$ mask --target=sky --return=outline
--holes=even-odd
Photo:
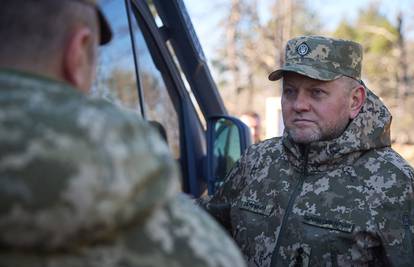
[[[397,15],[400,10],[407,19],[404,29],[409,39],[414,40],[414,0],[307,0],[309,7],[317,11],[325,31],[330,31],[334,30],[340,21],[344,18],[351,21],[358,15],[358,11],[372,3],[378,3],[380,6],[380,11],[389,18],[390,21],[395,23]],[[215,52],[220,45],[220,32],[217,28],[220,19],[224,17],[224,12],[229,5],[230,0],[212,0],[208,1],[196,0],[183,0],[186,6],[192,20],[193,24],[205,53],[209,61],[215,56]],[[269,17],[269,0],[259,0],[259,12],[264,21]]]

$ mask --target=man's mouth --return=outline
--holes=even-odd
[[[303,122],[301,121],[310,122],[315,122],[313,120],[301,118],[297,118],[292,121],[297,122]]]
[[[314,124],[316,123],[312,120],[304,119],[294,119],[293,122],[296,125],[309,125]]]

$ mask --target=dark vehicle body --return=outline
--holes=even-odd
[[[197,197],[207,189],[212,193],[242,152],[251,142],[247,126],[237,119],[228,115],[222,100],[210,73],[202,49],[182,0],[103,0],[101,4],[101,8],[110,22],[114,33],[112,42],[101,49],[97,72],[97,79],[94,89],[94,93],[116,104],[134,111],[155,126],[166,140],[171,150],[172,156],[176,158],[180,166],[182,177],[182,191]]]

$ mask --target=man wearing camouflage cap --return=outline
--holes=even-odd
[[[269,79],[273,81],[283,78],[282,110],[285,127],[283,136],[270,139],[250,147],[231,171],[223,185],[213,197],[203,204],[215,215],[215,207],[229,205],[230,214],[217,216],[223,224],[228,226],[234,238],[241,248],[250,266],[412,266],[414,259],[414,206],[413,185],[414,171],[400,155],[390,148],[390,131],[391,115],[380,99],[364,86],[361,80],[362,47],[354,42],[316,36],[293,38],[287,43],[285,61],[282,68],[271,73]]]
[[[202,266],[244,266],[244,261],[236,246],[215,221],[184,197],[177,197],[179,178],[175,161],[171,158],[167,147],[154,130],[132,113],[127,113],[104,101],[90,99],[83,94],[88,91],[93,80],[98,44],[110,42],[111,31],[95,0],[2,0],[0,11],[0,139],[0,267],[63,267]]]

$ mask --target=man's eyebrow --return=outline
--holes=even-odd
[[[295,85],[293,83],[284,81],[283,84],[283,86],[287,85],[290,86],[295,87]]]

